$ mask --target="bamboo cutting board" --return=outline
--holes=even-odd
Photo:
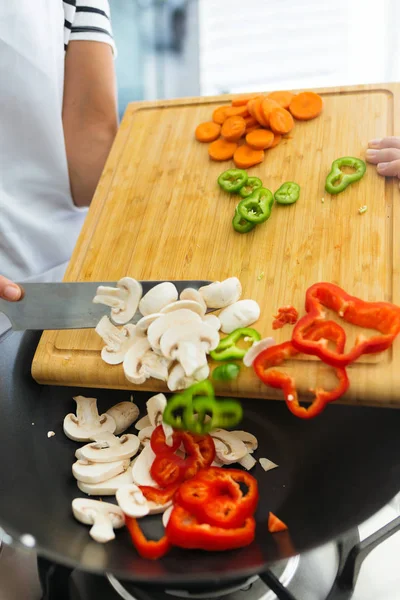
[[[216,163],[208,160],[207,145],[194,141],[194,129],[200,122],[210,120],[214,108],[231,100],[231,96],[129,104],[66,274],[65,281],[114,281],[126,275],[139,279],[203,279],[218,280],[237,275],[243,286],[243,297],[257,300],[261,307],[261,318],[255,326],[264,336],[272,334],[278,343],[290,338],[291,326],[272,332],[272,321],[278,307],[291,303],[303,314],[305,290],[316,281],[328,281],[338,284],[349,293],[371,301],[389,301],[399,304],[400,237],[394,234],[399,230],[399,191],[397,182],[378,176],[374,166],[369,165],[364,178],[334,198],[324,191],[324,182],[333,160],[346,155],[364,158],[368,140],[400,132],[400,84],[318,90],[324,97],[324,111],[319,118],[305,123],[297,122],[289,138],[267,153],[265,162],[249,170],[274,192],[285,181],[295,181],[301,185],[301,199],[293,206],[274,206],[270,220],[246,235],[237,234],[230,225],[238,199],[225,193],[217,186],[217,177],[224,170],[233,166],[233,162]],[[100,360],[101,339],[91,330],[80,331],[44,332],[32,364],[32,376],[41,384],[135,389],[124,377],[122,366],[108,366]],[[399,338],[390,350],[378,356],[362,357],[348,369],[351,385],[345,401],[363,404],[400,406],[400,342]],[[301,355],[284,366],[297,379],[300,391],[305,394],[318,383],[330,386],[335,380],[331,369],[315,359]],[[250,369],[243,368],[235,383],[218,386],[218,393],[248,397],[281,398],[282,394],[261,384]],[[139,389],[166,391],[164,384],[150,380]],[[359,215],[358,208],[367,204],[367,213]],[[356,336],[349,330],[350,341]]]

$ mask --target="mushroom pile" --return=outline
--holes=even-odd
[[[220,344],[219,330],[227,334],[240,327],[246,327],[257,321],[260,315],[259,305],[253,300],[248,299],[240,300],[242,288],[239,280],[235,276],[197,289],[185,288],[179,296],[176,286],[170,282],[164,282],[155,286],[143,296],[141,284],[132,278],[125,277],[117,283],[117,288],[100,286],[93,301],[112,307],[110,317],[104,316],[99,322],[95,330],[105,343],[100,355],[106,363],[113,365],[122,364],[125,376],[133,384],[140,385],[151,377],[166,382],[168,389],[174,391],[185,389],[194,383],[209,378],[208,354]],[[136,325],[129,323],[138,312],[140,317]],[[207,313],[220,310],[218,316]]]

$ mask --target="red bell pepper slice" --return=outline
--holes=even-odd
[[[321,413],[327,404],[341,397],[349,387],[349,381],[346,370],[342,368],[336,368],[336,375],[339,383],[336,388],[330,391],[319,388],[315,389],[315,398],[308,408],[300,406],[295,382],[293,378],[287,374],[273,369],[272,368],[295,356],[299,353],[291,341],[268,348],[259,354],[253,362],[253,368],[256,374],[263,383],[275,388],[282,388],[287,406],[294,415],[303,419],[310,419]],[[344,349],[345,341],[345,332],[339,325],[332,321],[326,321],[315,325],[307,332],[311,340],[331,340],[336,342],[336,350],[340,352]]]
[[[197,518],[181,506],[175,505],[166,528],[166,534],[168,539],[172,545],[188,549],[199,549],[209,551],[222,551],[240,548],[247,546],[254,540],[255,534],[255,521],[253,517],[248,517],[241,527],[227,529],[210,525],[207,523],[200,523]]]
[[[172,446],[168,446],[166,443],[163,427],[160,425],[154,429],[150,439],[150,444],[152,449],[155,454],[173,453],[178,449],[181,444],[181,433],[177,431],[174,431],[173,436],[173,442]]]
[[[185,479],[189,479],[195,476],[199,469],[207,467],[212,463],[215,457],[215,445],[211,436],[207,434],[205,435],[198,435],[187,432],[182,432],[182,440],[186,453],[187,453]]]
[[[171,543],[167,536],[164,536],[160,539],[156,541],[147,539],[143,533],[136,519],[125,515],[125,521],[133,543],[140,556],[146,559],[154,560],[160,558],[166,554],[171,547]]]
[[[155,482],[162,487],[165,487],[169,485],[182,482],[185,477],[185,473],[187,468],[186,461],[175,454],[171,452],[163,454],[157,454],[150,468],[150,473]]]
[[[293,331],[292,340],[293,346],[299,351],[317,356],[326,363],[334,367],[345,367],[353,362],[363,354],[376,353],[389,348],[400,331],[400,307],[386,302],[367,302],[348,294],[342,289],[336,285],[328,283],[316,283],[307,290],[305,307],[307,314],[299,320]],[[308,334],[310,327],[324,319],[324,307],[334,311],[347,322],[360,327],[372,329],[378,331],[380,335],[375,335],[367,339],[360,335],[351,351],[347,352],[329,349],[318,341],[309,338]]]
[[[288,530],[288,528],[286,524],[277,517],[274,513],[270,512],[269,514],[268,521],[268,530],[270,533],[274,533]]]
[[[176,492],[179,487],[179,484],[172,484],[162,489],[155,488],[151,486],[138,486],[147,500],[154,502],[161,505],[165,504],[174,498]]]
[[[274,320],[272,326],[273,330],[281,328],[286,324],[295,324],[299,318],[298,311],[293,306],[289,305],[282,307],[278,308],[278,313],[274,316]]]

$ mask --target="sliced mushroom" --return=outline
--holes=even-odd
[[[203,305],[196,301],[190,300],[179,300],[170,304],[169,304],[159,311],[161,312],[159,313],[166,314],[182,309],[186,309],[191,310],[198,314],[199,316],[204,317],[206,310]]]
[[[208,378],[210,371],[209,365],[207,364],[195,371],[192,376],[188,377],[185,372],[181,364],[178,363],[171,369],[167,383],[168,389],[172,391],[182,390],[187,388],[198,381],[202,381]]]
[[[155,428],[151,425],[149,426],[144,428],[140,430],[138,435],[141,445],[144,446],[151,442],[150,441],[150,440]]]
[[[147,334],[149,343],[154,350],[160,350],[160,341],[163,334],[173,327],[174,327],[180,324],[185,324],[191,322],[201,322],[201,317],[196,313],[187,309],[180,309],[171,313],[165,314],[156,320],[149,326]]]
[[[111,318],[115,323],[124,325],[132,319],[138,308],[139,302],[142,295],[142,285],[136,280],[129,277],[124,277],[117,282],[117,287],[99,286],[97,289],[96,295],[93,300],[93,303],[102,304],[111,307]]]
[[[150,377],[163,381],[167,381],[168,377],[168,370],[172,363],[172,360],[157,354],[151,349],[144,354],[141,360],[144,372]]]
[[[77,498],[72,501],[72,510],[75,517],[78,521],[84,524],[93,525],[89,533],[94,540],[100,543],[104,543],[109,541],[115,539],[114,529],[122,528],[125,523],[125,519],[123,513],[119,507],[113,504],[84,498]]]
[[[156,483],[151,476],[150,471],[151,466],[153,463],[156,456],[152,449],[150,444],[147,444],[143,449],[141,453],[137,458],[131,470],[132,477],[133,481],[136,485],[143,486],[150,486],[158,488],[159,487]]]
[[[178,292],[174,284],[170,282],[164,282],[155,286],[144,295],[139,304],[139,309],[142,315],[146,316],[158,312],[165,306],[177,300],[178,296]]]
[[[140,518],[149,514],[149,509],[147,500],[137,485],[132,483],[121,487],[116,491],[116,499],[119,506],[125,515],[135,518]]]
[[[268,337],[256,342],[254,342],[245,355],[243,359],[243,362],[246,367],[251,367],[256,357],[259,353],[275,344],[274,338]]]
[[[78,488],[83,492],[87,494],[92,496],[115,495],[116,491],[121,487],[132,483],[132,476],[131,469],[127,469],[122,473],[105,481],[91,484],[77,481]]]
[[[238,328],[249,326],[258,320],[260,316],[260,308],[257,302],[253,300],[240,300],[220,312],[219,317],[221,324],[221,330],[225,333],[229,334]]]
[[[215,329],[202,322],[192,322],[190,323],[177,325],[171,328],[161,337],[160,346],[164,356],[178,361],[182,366],[187,376],[190,376],[207,363],[207,359],[206,354],[217,347],[219,343],[219,334]]]
[[[151,423],[148,415],[147,414],[134,424],[137,431],[140,431],[147,427],[151,426]]]
[[[106,346],[102,348],[101,355],[102,359],[108,364],[114,365],[122,363],[126,353],[132,344],[134,339],[136,327],[132,324],[127,324],[121,330],[112,324],[110,320],[106,315],[99,322],[95,329],[96,333],[102,338],[106,345]]]
[[[250,453],[247,453],[243,458],[238,461],[240,465],[248,471],[252,469],[255,466],[257,462],[254,458]]]
[[[123,363],[123,368],[125,376],[129,381],[137,385],[144,383],[149,377],[148,373],[145,369],[142,360],[145,355],[150,349],[150,345],[146,337],[137,337],[125,356]]]
[[[162,518],[162,522],[165,529],[166,528],[168,523],[174,507],[173,506],[169,506],[165,511]]]
[[[222,429],[216,429],[210,432],[210,434],[214,441],[216,452],[216,458],[224,464],[232,464],[239,461],[241,459],[248,453],[245,444],[231,433]]]
[[[235,431],[230,432],[230,433],[242,441],[245,445],[249,453],[253,453],[258,447],[258,442],[257,438],[253,435],[245,431],[240,430]]]
[[[236,277],[232,277],[220,282],[218,281],[200,288],[199,291],[205,301],[208,308],[222,308],[232,304],[238,301],[242,292],[242,287],[240,282]]]
[[[72,472],[75,479],[84,483],[93,484],[103,482],[114,477],[127,470],[130,464],[130,460],[128,459],[114,462],[104,463],[92,463],[83,459],[75,462],[72,466]]]
[[[268,472],[266,471],[272,470],[278,467],[280,465],[278,465],[269,459],[267,458],[261,458],[260,457],[259,462],[264,471]]]
[[[165,409],[167,405],[167,400],[164,394],[160,393],[149,398],[146,404],[147,411],[151,425],[154,427],[156,427],[162,423],[163,415]]]
[[[203,318],[203,322],[219,331],[221,327],[221,323],[219,319],[216,315],[212,314],[206,314]]]
[[[115,435],[119,435],[131,426],[135,422],[139,415],[139,409],[135,403],[129,401],[125,401],[119,403],[107,410],[106,414],[111,416],[114,420],[116,424],[116,428],[114,432]]]
[[[97,399],[80,396],[73,397],[77,405],[76,414],[70,413],[64,418],[63,429],[66,436],[75,441],[88,441],[94,438],[92,437],[101,432],[108,432],[113,433],[116,428],[116,424],[114,420],[110,415],[106,414],[99,415],[97,408]]]
[[[79,449],[76,453],[77,458],[86,460],[97,463],[113,462],[130,458],[137,453],[140,444],[139,439],[136,435],[130,434],[125,434],[118,438],[112,434],[108,433],[104,433],[93,437],[95,441],[88,444]]]
[[[198,303],[202,306],[204,310],[204,314],[206,313],[207,307],[207,306],[203,297],[197,289],[193,288],[186,288],[181,292],[180,296],[180,300],[190,300],[194,301]]]
[[[161,316],[162,316],[162,313],[153,313],[143,317],[137,322],[136,327],[136,335],[140,335],[145,336],[150,325],[157,319]]]

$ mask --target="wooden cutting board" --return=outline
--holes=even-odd
[[[400,194],[397,181],[378,177],[374,166],[369,165],[363,179],[334,198],[324,192],[324,182],[333,160],[346,155],[364,158],[368,140],[400,132],[400,84],[321,89],[324,100],[324,111],[320,117],[310,122],[297,122],[291,136],[268,153],[264,162],[249,172],[261,178],[265,186],[274,191],[285,181],[297,181],[301,187],[301,199],[293,206],[275,206],[269,220],[245,236],[235,233],[231,224],[237,199],[221,191],[217,184],[217,176],[234,162],[215,163],[208,159],[207,146],[194,140],[194,129],[200,122],[210,120],[215,107],[230,101],[231,96],[129,104],[66,274],[65,281],[114,281],[126,275],[139,279],[202,279],[219,280],[236,275],[243,284],[243,297],[257,300],[261,307],[261,318],[255,326],[264,336],[272,334],[278,343],[290,338],[292,327],[272,332],[272,319],[279,306],[291,303],[303,314],[306,288],[318,281],[334,282],[352,294],[371,301],[385,300],[400,304],[399,271],[400,264],[399,207]],[[122,366],[108,366],[100,360],[101,340],[93,330],[49,331],[43,334],[32,364],[32,376],[40,383],[61,385],[135,389],[124,377]],[[399,338],[390,350],[378,356],[362,357],[348,369],[351,385],[345,401],[362,404],[400,406],[400,342]],[[331,386],[335,380],[331,369],[313,358],[301,356],[284,366],[297,379],[300,391],[305,394],[318,383]],[[247,397],[282,398],[281,391],[264,387],[251,370],[243,368],[238,379],[230,385],[218,385],[218,393]],[[167,390],[161,382],[150,380],[139,389],[159,391]],[[357,213],[361,204],[369,208],[364,215]],[[356,336],[348,329],[350,341]]]

